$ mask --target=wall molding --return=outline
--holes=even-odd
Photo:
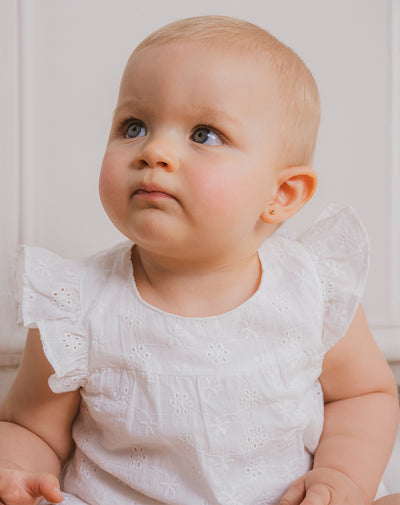
[[[380,349],[385,357],[389,362],[394,363],[400,362],[400,326],[382,325],[371,325],[371,331]]]
[[[392,114],[391,121],[391,156],[390,179],[390,220],[390,238],[391,242],[390,247],[390,317],[392,323],[397,326],[400,326],[400,218],[400,201],[399,197],[400,191],[400,82],[400,0],[392,0],[391,11],[391,107]],[[398,342],[397,347],[400,348],[400,337],[398,334]]]
[[[390,170],[390,203],[390,228],[389,259],[390,263],[389,296],[389,322],[370,321],[370,326],[375,339],[386,358],[391,362],[400,362],[400,217],[400,201],[399,197],[400,191],[400,117],[400,0],[391,0],[391,9],[390,13],[391,25],[390,47],[391,51],[391,90],[390,94],[391,106],[391,137]]]
[[[1,4],[0,21],[1,65],[3,73],[0,85],[0,109],[2,113],[0,127],[0,185],[2,189],[2,196],[0,200],[0,227],[2,234],[0,245],[0,353],[11,353],[18,352],[24,340],[15,340],[15,308],[9,292],[8,281],[9,264],[14,256],[19,239],[20,207],[20,176],[19,172],[20,160],[20,127],[19,106],[20,102],[19,87],[20,80],[19,69],[19,39],[18,4],[13,0],[4,0]]]
[[[0,370],[6,368],[18,368],[22,358],[22,353],[1,353],[0,356]]]
[[[33,131],[34,103],[33,90],[34,54],[32,30],[33,17],[32,4],[29,0],[18,0],[18,33],[19,83],[19,144],[20,149],[19,170],[20,182],[19,186],[20,194],[19,204],[20,208],[19,233],[19,243],[33,243],[34,228],[34,202],[35,194],[34,187],[33,164],[35,151]]]

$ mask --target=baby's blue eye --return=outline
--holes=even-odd
[[[128,138],[135,138],[145,136],[147,133],[147,131],[143,124],[139,121],[133,121],[128,124],[125,133],[125,137]]]
[[[209,128],[205,127],[198,127],[191,136],[194,142],[207,145],[222,145],[221,140],[217,133],[216,133]]]

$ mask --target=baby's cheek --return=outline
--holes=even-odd
[[[117,160],[117,156],[111,153],[106,153],[103,159],[99,180],[99,191],[101,200],[106,199],[114,193],[118,184],[118,172],[117,168],[118,164]]]
[[[198,176],[194,182],[195,196],[197,201],[202,202],[203,206],[215,211],[216,210],[225,208],[231,202],[233,197],[237,196],[237,190],[230,180],[225,178],[221,178],[216,174],[212,174],[208,173],[207,176]]]
[[[106,213],[113,223],[117,226],[116,221],[119,217],[121,210],[121,205],[123,200],[122,195],[122,190],[120,181],[118,180],[118,176],[113,159],[109,156],[105,156],[100,173],[99,184],[99,194],[102,205]]]

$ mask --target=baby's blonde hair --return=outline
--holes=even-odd
[[[320,118],[320,102],[318,89],[315,81],[311,73],[299,56],[291,49],[262,28],[249,22],[235,18],[224,16],[201,16],[183,19],[171,23],[153,32],[138,45],[134,53],[142,49],[167,43],[182,40],[207,41],[231,48],[246,55],[255,54],[259,56],[277,80],[285,115],[280,126],[281,132],[282,165],[289,166],[312,165]]]

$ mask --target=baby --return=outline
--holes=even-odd
[[[125,69],[100,177],[100,197],[109,218],[130,241],[81,261],[69,261],[41,248],[23,247],[16,270],[21,269],[20,310],[23,323],[30,328],[20,370],[1,410],[0,453],[0,502],[6,505],[31,505],[43,496],[45,501],[75,505],[248,505],[371,505],[392,449],[398,422],[396,386],[388,366],[372,338],[360,303],[368,265],[368,241],[363,227],[351,209],[331,206],[303,235],[295,236],[278,227],[307,203],[316,189],[316,174],[311,168],[320,115],[319,94],[311,73],[295,53],[259,27],[236,19],[208,16],[177,21],[148,36],[132,54]],[[400,504],[399,494],[380,498],[380,504]]]

